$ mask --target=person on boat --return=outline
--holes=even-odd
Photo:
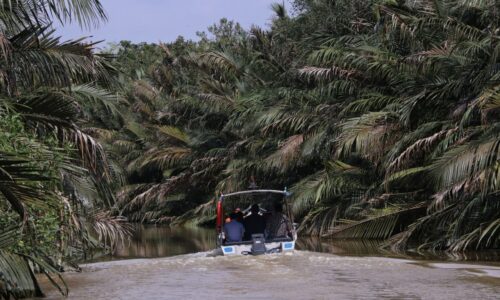
[[[240,208],[236,208],[234,211],[235,214],[236,212],[237,216],[237,221],[241,223],[243,222],[244,215]]]
[[[235,212],[229,215],[231,220],[230,222],[225,224],[223,228],[224,228],[225,237],[227,242],[241,242],[244,235],[245,229],[242,223],[238,222],[237,220],[238,216]]]
[[[292,230],[292,226],[289,220],[283,213],[282,203],[277,202],[274,206],[271,214],[268,218],[266,224],[265,234],[267,239],[290,237]]]
[[[243,219],[243,224],[245,228],[244,240],[251,240],[253,234],[260,234],[258,233],[264,234],[264,233],[266,226],[266,222],[265,217],[259,214],[260,210],[260,208],[258,204],[253,204],[251,208],[251,214]]]

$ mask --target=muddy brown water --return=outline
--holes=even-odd
[[[67,272],[64,276],[70,288],[69,299],[311,299],[500,299],[500,266],[497,252],[472,253],[465,257],[425,256],[411,254],[399,255],[378,251],[378,242],[360,241],[354,242],[330,241],[303,238],[296,244],[299,249],[293,253],[260,256],[212,257],[207,256],[215,246],[214,230],[198,228],[180,228],[144,227],[140,226],[130,243],[119,248],[113,257],[105,257],[83,265],[80,273]],[[47,281],[42,280],[42,286],[49,299],[63,299]]]

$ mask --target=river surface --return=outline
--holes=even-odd
[[[298,241],[298,249],[295,253],[258,256],[214,257],[207,256],[215,246],[214,230],[181,228],[177,229],[149,227],[139,227],[131,242],[120,247],[114,257],[102,258],[96,262],[84,264],[80,273],[66,273],[64,277],[70,288],[69,299],[292,299],[500,299],[500,266],[496,252],[468,255],[469,261],[453,261],[449,258],[431,259],[419,256],[395,255],[377,250],[377,242],[336,242],[305,238]],[[49,299],[63,299],[47,281],[42,279],[42,286]]]

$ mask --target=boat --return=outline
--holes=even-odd
[[[216,219],[217,245],[224,256],[233,255],[254,255],[291,252],[295,250],[295,243],[297,235],[293,220],[293,215],[290,207],[289,198],[291,193],[285,190],[260,189],[241,191],[225,194],[221,194],[217,202],[216,211],[217,216]],[[225,220],[224,215],[224,204],[232,197],[247,195],[257,195],[259,194],[272,194],[280,196],[283,208],[283,214],[287,217],[290,224],[291,232],[285,237],[271,238],[267,237],[263,234],[253,234],[251,240],[247,240],[238,242],[226,242],[223,228]],[[271,203],[263,203],[262,206],[268,205]]]

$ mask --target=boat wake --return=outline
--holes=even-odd
[[[128,260],[96,263],[84,265],[82,273],[69,273],[65,277],[70,287],[70,299],[177,299],[181,298],[194,299],[227,299],[236,297],[246,299],[324,299],[381,298],[428,299],[439,298],[443,295],[456,299],[494,299],[500,292],[500,282],[492,285],[491,279],[482,281],[483,276],[476,276],[477,280],[464,280],[474,275],[469,266],[465,269],[435,266],[418,265],[415,261],[377,257],[350,257],[306,251],[296,251],[292,253],[254,256],[213,256],[211,251],[163,258]],[[51,291],[48,299],[60,299],[56,291]],[[488,272],[500,272],[500,268],[488,266]]]

